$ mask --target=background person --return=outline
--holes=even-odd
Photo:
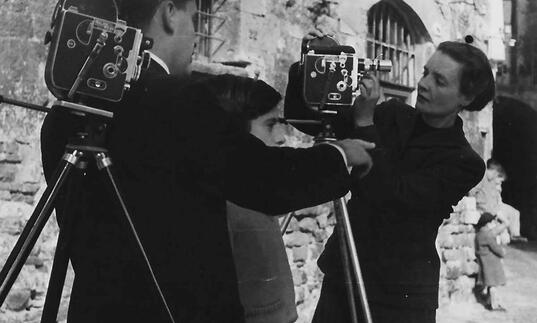
[[[482,179],[485,169],[483,161],[466,140],[458,113],[463,110],[477,111],[483,108],[494,96],[494,80],[487,57],[479,49],[463,43],[442,42],[427,63],[418,85],[418,96],[415,109],[397,100],[390,100],[377,106],[380,91],[377,77],[365,76],[360,86],[361,96],[357,98],[354,108],[341,111],[339,122],[334,125],[338,138],[361,138],[377,143],[372,153],[374,165],[370,173],[354,183],[348,209],[373,318],[376,323],[389,322],[420,323],[435,322],[435,313],[438,306],[438,291],[440,263],[434,244],[439,226],[463,196]],[[313,322],[350,322],[350,316],[347,303],[337,232],[330,237],[318,263],[325,276]],[[301,105],[299,74],[291,69],[286,105],[292,107]],[[312,32],[307,38],[324,36],[319,32]]]
[[[124,198],[161,286],[177,322],[244,322],[244,315],[238,294],[237,281],[228,234],[226,215],[226,200],[272,214],[278,214],[331,200],[347,193],[350,183],[347,165],[370,165],[371,160],[365,149],[374,146],[357,140],[350,140],[304,149],[266,147],[260,140],[243,131],[225,112],[206,86],[189,82],[190,66],[195,45],[194,19],[197,15],[195,0],[125,0],[120,2],[120,17],[154,40],[149,68],[118,104],[86,100],[88,104],[113,110],[114,118],[108,125],[106,133],[95,132],[95,137],[101,137],[111,155]],[[84,172],[76,173],[67,184],[56,207],[60,230],[64,230],[66,215],[75,219],[69,255],[75,274],[69,306],[68,322],[169,322],[153,286],[146,278],[148,274],[133,244],[123,218],[116,210],[114,201],[93,167]],[[56,108],[46,116],[41,133],[42,154],[45,177],[49,181],[56,166],[61,159],[68,139],[86,121]]]
[[[499,243],[506,244],[512,241],[519,242],[527,241],[527,239],[520,236],[520,212],[511,206],[503,202],[501,194],[502,190],[502,183],[508,178],[504,169],[496,160],[490,159],[487,162],[487,169],[484,177],[481,182],[476,188],[472,190],[471,195],[475,196],[477,207],[480,212],[488,212],[494,215],[499,219],[508,224],[507,228],[501,232],[498,236]]]
[[[294,284],[277,217],[271,216],[227,202],[228,224],[234,261],[237,272],[240,299],[245,309],[246,323],[287,323],[296,321],[298,317],[295,304]],[[263,141],[268,146],[279,146],[285,143],[285,127],[278,105],[282,98],[276,90],[261,80],[229,75],[220,75],[207,82],[212,91],[218,99],[222,108],[236,119],[244,129]],[[260,172],[266,171],[259,168]]]
[[[505,311],[501,303],[499,287],[506,284],[506,278],[503,267],[502,260],[505,256],[505,251],[497,242],[497,237],[508,225],[500,221],[499,225],[492,222],[495,218],[490,212],[484,212],[481,216],[476,226],[477,233],[476,236],[476,254],[479,262],[480,268],[478,275],[477,284],[483,287],[483,294],[486,298],[488,308],[492,310]]]

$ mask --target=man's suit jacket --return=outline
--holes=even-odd
[[[114,169],[130,212],[177,322],[243,322],[243,311],[238,298],[236,274],[232,259],[226,220],[226,198],[239,205],[271,214],[277,214],[329,201],[345,194],[350,184],[350,177],[340,154],[333,146],[321,145],[309,149],[269,148],[256,138],[243,132],[218,106],[216,100],[203,85],[165,75],[158,65],[153,65],[118,104],[87,101],[92,104],[110,108],[116,114],[107,127],[105,143],[114,161]],[[69,255],[75,271],[75,278],[70,301],[68,322],[168,322],[138,252],[133,246],[127,228],[101,175],[91,166],[86,172],[76,172],[68,181],[59,198],[56,209],[61,230],[65,229],[65,217],[75,217],[75,222]],[[46,178],[50,181],[53,171],[60,160],[69,137],[86,121],[56,107],[46,118],[42,130],[42,157]]]

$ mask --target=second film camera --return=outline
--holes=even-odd
[[[306,104],[312,109],[322,113],[337,113],[338,109],[346,106],[350,106],[354,103],[355,94],[360,80],[366,73],[375,71],[386,72],[391,71],[392,65],[391,61],[378,59],[365,58],[361,58],[357,56],[353,47],[349,46],[340,46],[336,40],[326,35],[325,37],[312,40],[307,44],[301,60],[303,73],[303,93]]]
[[[143,37],[141,30],[127,26],[126,22],[118,19],[118,9],[114,0],[60,0],[57,5],[52,20],[52,31],[47,34],[46,44],[50,42],[50,47],[46,65],[45,78],[49,90],[59,99],[73,101],[76,94],[84,95],[110,101],[117,101],[121,100],[124,90],[129,87],[130,82],[136,81],[139,76],[144,64],[149,62],[149,54],[143,50],[151,48],[152,41]]]

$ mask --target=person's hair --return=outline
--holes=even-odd
[[[205,82],[208,86],[210,90],[217,98],[221,107],[241,123],[245,130],[250,131],[250,121],[271,111],[276,107],[283,97],[273,87],[261,80],[257,80],[247,77],[243,77],[229,74],[225,74],[208,78]]]
[[[496,170],[500,176],[501,176],[505,179],[503,180],[507,179],[507,175],[504,168],[503,167],[499,162],[493,159],[488,159],[486,165],[487,163],[487,169],[494,170]]]
[[[159,4],[165,0],[116,0],[117,5],[119,10],[119,18],[126,21],[128,25],[134,27],[138,28],[142,28],[146,26],[150,21],[153,17],[157,9]],[[184,7],[188,1],[194,1],[192,0],[172,0],[178,8],[184,8]]]
[[[494,98],[495,92],[495,82],[491,67],[487,57],[481,50],[469,44],[460,42],[447,41],[439,44],[437,50],[447,55],[457,62],[462,65],[462,70],[460,82],[460,91],[463,95],[470,96],[475,96],[474,100],[468,105],[462,108],[469,111],[479,111],[490,101]]]
[[[484,212],[480,217],[475,227],[478,230],[486,225],[495,219],[495,216],[488,212]]]

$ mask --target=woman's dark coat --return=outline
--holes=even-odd
[[[462,121],[458,116],[454,126],[444,129],[432,129],[413,135],[416,123],[421,116],[411,107],[395,100],[380,104],[375,110],[374,125],[355,129],[350,115],[343,114],[336,126],[338,138],[360,138],[377,143],[372,155],[374,164],[370,173],[361,180],[356,176],[351,189],[353,198],[347,203],[368,294],[370,301],[404,308],[436,308],[438,304],[439,260],[435,246],[435,241],[439,225],[451,213],[452,209],[464,195],[482,179],[485,169],[483,161],[466,140],[462,128]],[[330,279],[341,279],[342,270],[336,234],[329,239],[326,249],[318,262],[321,269]]]
[[[480,266],[480,271],[478,275],[478,284],[486,286],[500,286],[506,284],[506,279],[501,258],[505,257],[505,250],[497,243],[495,235],[490,228],[482,227],[476,235],[476,253]]]

